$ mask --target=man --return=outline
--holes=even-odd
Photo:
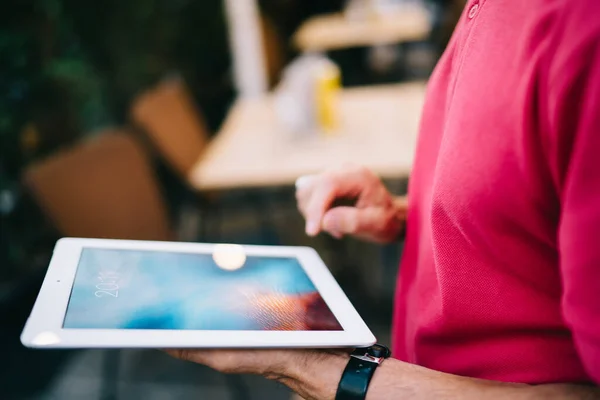
[[[309,236],[324,231],[336,236],[349,235],[382,242],[395,239],[406,223],[406,240],[395,303],[393,356],[378,367],[365,395],[368,400],[393,399],[600,398],[600,393],[594,385],[600,383],[600,185],[600,3],[596,0],[469,0],[449,45],[430,80],[415,163],[408,191],[408,204],[391,196],[374,174],[361,168],[347,167],[299,180],[297,196]],[[307,399],[333,399],[350,356],[343,351],[174,351],[177,356],[209,365],[221,371],[256,373],[282,381]],[[337,197],[358,197],[356,207],[329,207]]]

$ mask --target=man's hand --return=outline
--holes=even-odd
[[[167,350],[167,353],[177,358],[202,364],[223,373],[239,373],[261,375],[267,378],[281,382],[306,399],[314,399],[333,400],[342,373],[349,359],[349,353],[341,349],[325,350],[299,349],[262,349],[202,350],[186,349],[184,350]]]
[[[183,360],[190,361],[205,365],[222,373],[236,373],[261,375],[273,379],[279,379],[290,374],[290,367],[296,362],[300,362],[305,355],[305,351],[281,349],[283,350],[244,349],[218,350],[175,349],[165,351],[170,355]]]
[[[350,235],[371,241],[384,243],[396,240],[404,228],[406,215],[406,202],[404,198],[396,198],[390,194],[379,178],[371,171],[364,167],[356,166],[345,166],[340,168],[329,170],[317,175],[303,176],[296,181],[296,195],[299,210],[306,219],[306,233],[313,237],[323,230],[336,238],[340,238],[345,235]],[[335,206],[336,200],[352,200],[354,205]]]
[[[569,384],[526,385],[492,381],[459,376],[436,371],[390,358],[384,361],[374,374],[367,395],[367,400],[409,399],[416,400],[442,398],[446,399],[477,400],[483,399],[496,400],[545,400],[549,399],[574,400],[593,400],[600,399],[600,389],[592,386]],[[243,373],[260,375],[283,383],[307,400],[334,400],[340,378],[349,359],[349,354],[343,350],[274,349],[264,350],[167,350],[169,354],[178,358],[203,364],[223,373]]]

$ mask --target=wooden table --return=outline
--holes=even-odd
[[[360,20],[349,19],[341,13],[324,15],[311,18],[302,25],[294,36],[293,40],[296,47],[303,51],[323,51],[362,46],[380,45],[422,40],[427,38],[431,30],[431,20],[425,7],[411,6],[380,16],[374,16]]]
[[[292,185],[299,176],[319,172],[326,168],[349,162],[365,165],[384,178],[399,178],[408,176],[412,166],[417,138],[418,126],[425,93],[425,82],[363,87],[342,90],[339,97],[340,125],[339,131],[329,136],[313,133],[294,135],[285,131],[278,122],[272,96],[256,100],[240,100],[233,107],[223,127],[189,174],[190,184],[198,190],[210,190]]]

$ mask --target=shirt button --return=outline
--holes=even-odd
[[[468,17],[469,19],[473,19],[476,15],[479,9],[479,2],[475,2],[470,8],[468,12]]]

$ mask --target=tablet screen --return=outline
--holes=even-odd
[[[295,331],[318,330],[343,330],[339,323],[296,258],[257,256],[245,255],[241,246],[230,246],[209,254],[183,253],[114,249],[84,248],[81,254],[64,321],[63,328],[92,329],[161,329],[190,330],[280,330]]]

